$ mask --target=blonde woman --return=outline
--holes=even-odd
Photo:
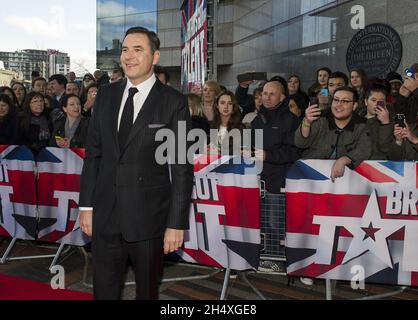
[[[208,121],[210,122],[214,120],[214,114],[216,105],[216,97],[220,94],[221,90],[220,86],[217,82],[213,80],[209,80],[204,84],[202,93],[203,111],[204,114]]]
[[[204,130],[207,135],[209,135],[210,128],[209,123],[205,116],[203,111],[203,107],[201,99],[198,95],[191,93],[189,94],[188,95],[188,104],[191,116],[192,124],[192,129],[200,129]]]

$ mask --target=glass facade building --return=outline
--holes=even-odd
[[[225,0],[219,0],[216,18],[217,31],[216,35],[217,43],[216,58],[218,67],[217,72],[218,82],[231,89],[237,87],[236,78],[237,74],[251,70],[267,72],[269,76],[278,75],[287,76],[294,73],[300,75],[305,89],[315,80],[315,72],[319,67],[327,66],[334,71],[348,72],[346,61],[350,43],[360,30],[353,28],[353,22],[364,17],[365,26],[375,24],[388,25],[399,35],[401,50],[392,49],[387,55],[400,55],[397,70],[400,74],[407,67],[418,61],[416,53],[418,49],[418,2],[413,0]],[[168,67],[173,78],[172,83],[175,87],[179,87],[180,71],[180,29],[181,17],[180,10],[183,0],[131,1],[122,1],[118,0],[111,3],[119,2],[126,12],[122,11],[106,16],[100,11],[106,1],[98,1],[98,67],[105,65],[102,58],[121,44],[114,40],[121,38],[125,29],[129,26],[138,24],[148,26],[159,34],[162,45],[161,65]],[[371,63],[380,56],[364,55],[362,63]],[[153,9],[141,8],[141,3],[153,3]],[[354,6],[361,9],[360,14],[352,10]],[[363,49],[373,48],[363,44]]]
[[[265,71],[271,74],[278,74],[286,76],[295,73],[302,77],[305,90],[315,79],[315,70],[323,66],[327,66],[334,71],[340,71],[348,73],[346,61],[350,42],[360,30],[353,29],[353,23],[357,18],[355,14],[351,13],[354,6],[361,6],[364,17],[365,27],[376,23],[389,25],[399,34],[403,48],[397,72],[401,73],[407,67],[418,61],[416,53],[418,48],[418,3],[413,0],[360,0],[356,1],[344,0],[277,0],[263,1],[233,1],[228,4],[233,12],[233,64],[222,68],[218,75],[219,80],[229,86],[236,85],[236,75],[247,70]],[[373,63],[374,56],[364,57],[367,63]]]
[[[99,0],[97,3],[97,68],[109,71],[119,66],[119,57],[123,38],[125,31],[134,26],[142,26],[154,31],[156,31],[157,21],[157,0],[151,0],[141,1],[135,0]]]

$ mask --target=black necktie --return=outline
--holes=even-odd
[[[138,91],[138,89],[132,86],[129,90],[129,95],[124,107],[119,127],[118,140],[119,138],[119,146],[121,150],[124,146],[128,138],[131,128],[133,124],[134,104],[134,96]]]

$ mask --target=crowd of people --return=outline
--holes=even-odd
[[[417,122],[418,100],[418,63],[407,69],[413,71],[412,77],[390,72],[386,79],[369,78],[362,69],[352,69],[349,75],[323,67],[316,72],[317,80],[305,93],[301,87],[301,77],[293,73],[287,80],[279,76],[274,77],[268,81],[260,81],[254,86],[254,80],[239,83],[234,93],[212,80],[207,81],[200,90],[193,90],[187,95],[193,128],[203,129],[207,136],[207,152],[214,153],[245,154],[264,162],[262,176],[268,192],[276,193],[284,187],[286,172],[289,166],[298,159],[336,159],[330,176],[333,180],[343,175],[345,167],[354,168],[364,160],[418,160],[418,133]],[[79,84],[75,79],[73,71],[66,76],[58,74],[46,79],[39,76],[34,78],[29,92],[22,83],[15,82],[9,87],[0,87],[0,144],[16,144],[27,145],[35,154],[47,146],[66,148],[84,148],[89,122],[92,115],[95,98],[100,86],[107,83],[124,80],[123,69],[114,69],[111,76],[98,70],[93,74],[85,74]],[[245,128],[263,129],[263,150],[239,147],[233,150],[230,132],[234,129],[241,131]],[[170,75],[163,67],[156,66],[155,72],[162,83],[169,85]],[[217,139],[210,139],[209,129],[218,129]],[[255,87],[250,95],[250,85]]]
[[[345,167],[355,168],[364,160],[418,161],[418,130],[417,123],[418,101],[418,64],[413,64],[407,77],[391,71],[385,79],[370,77],[361,69],[350,70],[349,74],[323,67],[316,72],[316,80],[306,92],[301,88],[301,75],[293,74],[286,79],[279,76],[263,81],[245,81],[238,84],[234,94],[214,80],[207,81],[200,90],[195,88],[187,95],[193,128],[203,129],[209,139],[204,149],[209,153],[241,154],[263,161],[261,179],[265,181],[267,193],[278,194],[284,188],[287,169],[298,159],[335,159],[330,175],[332,181],[344,175]],[[66,76],[58,74],[46,79],[40,76],[34,77],[30,91],[22,83],[14,82],[8,87],[0,87],[0,144],[16,144],[27,145],[36,155],[43,148],[49,146],[63,148],[84,148],[90,119],[93,114],[96,94],[103,84],[124,80],[123,69],[114,69],[110,76],[105,72],[98,71],[83,76],[80,84],[72,71]],[[261,129],[263,133],[263,149],[241,146],[235,149],[229,133],[234,129],[242,132],[244,128]],[[170,75],[163,67],[158,66],[154,69],[159,81],[169,86]],[[217,139],[210,139],[210,129],[218,129]]]

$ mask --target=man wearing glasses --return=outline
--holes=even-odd
[[[344,175],[345,167],[347,166],[352,169],[356,168],[362,161],[371,158],[372,143],[365,119],[361,118],[354,112],[358,106],[358,101],[359,97],[357,91],[352,88],[344,86],[336,89],[332,102],[330,114],[322,117],[318,105],[309,106],[306,110],[305,117],[295,135],[295,145],[303,150],[302,159],[336,159],[330,174],[332,181]]]

